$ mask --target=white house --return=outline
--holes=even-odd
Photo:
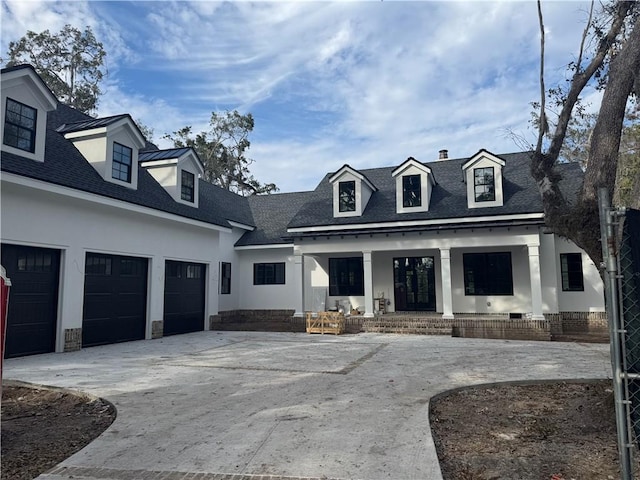
[[[2,69],[1,220],[2,263],[12,281],[6,349],[9,356],[76,349],[88,346],[223,327],[275,328],[310,311],[338,308],[360,311],[362,320],[396,312],[422,312],[449,321],[472,314],[499,315],[514,318],[584,318],[604,310],[602,285],[597,271],[584,252],[569,242],[545,231],[543,210],[535,184],[528,173],[528,153],[497,155],[485,150],[465,159],[442,158],[427,163],[411,158],[390,167],[362,170],[347,165],[325,177],[314,191],[244,198],[200,180],[204,168],[193,149],[160,150],[146,141],[128,114],[95,119],[60,104],[29,65]],[[564,191],[570,197],[579,188],[582,176],[578,165],[563,165]]]

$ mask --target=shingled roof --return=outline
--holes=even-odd
[[[543,213],[543,208],[540,195],[529,169],[530,151],[497,155],[506,162],[503,172],[504,205],[500,207],[491,207],[468,209],[466,187],[463,178],[462,166],[469,158],[452,159],[425,163],[432,171],[438,183],[434,186],[428,212],[396,213],[396,184],[391,172],[398,166],[360,170],[378,189],[371,197],[362,216],[352,217],[333,217],[332,188],[329,180],[334,173],[328,173],[313,192],[308,196],[308,200],[293,217],[288,228],[349,225],[419,220],[454,219],[516,214]],[[573,198],[581,183],[582,173],[578,164],[565,164],[557,167],[565,179],[562,183],[563,190],[569,199]]]
[[[3,172],[11,173],[110,198],[223,227],[229,227],[228,219],[252,225],[251,213],[246,199],[200,180],[200,188],[199,209],[173,201],[171,197],[144,168],[138,167],[138,185],[136,190],[105,181],[63,134],[56,131],[61,125],[89,125],[94,119],[64,104],[59,104],[57,109],[48,114],[47,131],[44,162],[33,161],[20,156],[3,151],[1,158],[1,168]]]

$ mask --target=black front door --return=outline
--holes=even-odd
[[[435,288],[434,257],[403,257],[393,259],[394,265],[394,275],[395,311],[436,311]]]
[[[1,249],[2,263],[12,284],[10,288],[7,322],[5,357],[13,357],[25,355],[54,352],[57,317],[60,251],[49,249],[3,244]]]

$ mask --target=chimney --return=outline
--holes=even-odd
[[[448,159],[448,150],[446,149],[441,149],[443,150],[439,150],[439,160],[441,160]]]

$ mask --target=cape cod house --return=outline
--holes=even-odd
[[[402,312],[423,312],[450,324],[457,319],[480,315],[537,321],[603,318],[603,291],[598,272],[585,253],[568,241],[546,231],[540,197],[528,171],[528,153],[497,155],[483,149],[468,159],[449,159],[443,150],[438,160],[423,162],[411,157],[391,167],[360,170],[348,165],[326,175],[314,191],[243,198],[200,180],[203,167],[196,153],[188,148],[160,150],[147,142],[128,114],[94,119],[60,103],[29,65],[2,69],[1,218],[2,263],[12,282],[6,348],[7,356],[79,349],[88,346],[216,328],[303,328],[302,313],[339,308],[359,319],[359,329],[367,320]],[[582,174],[577,164],[562,165],[564,193],[570,197],[580,186]]]

